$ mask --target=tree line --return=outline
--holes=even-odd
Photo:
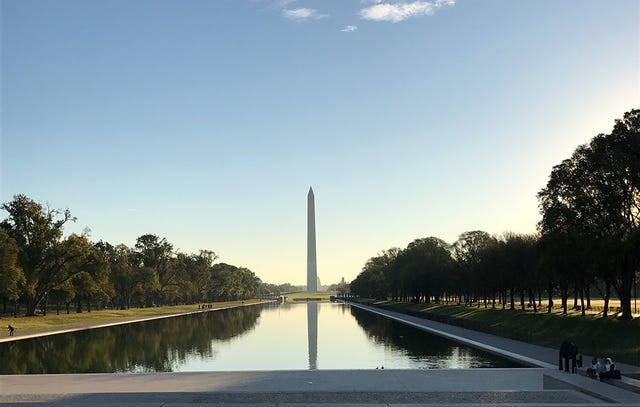
[[[260,279],[249,269],[223,263],[215,263],[218,257],[212,250],[202,250],[194,254],[180,253],[164,238],[151,234],[139,236],[133,248],[123,244],[113,245],[106,241],[91,242],[87,233],[64,236],[64,226],[75,219],[68,210],[50,209],[24,195],[15,195],[12,201],[4,203],[1,207],[9,216],[0,223],[0,298],[3,314],[8,313],[8,305],[13,305],[15,314],[20,305],[26,309],[26,315],[35,315],[38,310],[46,314],[48,305],[64,306],[68,313],[73,305],[76,312],[91,311],[92,307],[110,307],[124,309],[131,307],[183,304],[244,299],[256,296],[261,284]]]
[[[611,134],[600,134],[587,143],[578,147],[570,157],[553,167],[546,186],[537,195],[542,218],[538,224],[536,234],[522,234],[506,233],[501,236],[493,236],[483,231],[464,232],[452,245],[436,237],[416,239],[403,249],[397,248],[386,250],[367,261],[361,272],[351,284],[351,293],[372,298],[390,298],[401,301],[429,302],[454,301],[466,304],[476,303],[494,307],[498,304],[511,309],[531,307],[537,312],[543,296],[547,299],[547,312],[551,312],[554,297],[560,297],[563,313],[567,313],[569,296],[573,295],[583,314],[590,306],[591,292],[598,292],[605,302],[603,317],[607,317],[610,297],[615,294],[620,301],[621,318],[632,319],[631,299],[633,287],[640,271],[640,110],[635,108],[616,121]]]

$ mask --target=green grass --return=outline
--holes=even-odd
[[[607,356],[624,363],[640,365],[640,319],[626,321],[614,317],[602,318],[595,315],[581,316],[577,314],[562,315],[558,310],[549,314],[542,312],[534,313],[530,311],[514,311],[473,306],[400,303],[385,301],[364,300],[363,302],[400,312],[496,335],[556,349],[565,339],[578,344],[580,353],[591,355]]]
[[[26,317],[22,316],[14,317],[4,317],[0,319],[0,327],[5,330],[1,335],[3,336],[8,335],[7,326],[10,323],[16,330],[16,334],[21,334],[48,331],[77,326],[91,324],[96,324],[123,321],[144,317],[157,316],[198,310],[198,304],[192,305],[166,306],[160,307],[138,308],[133,308],[126,310],[102,310],[89,312],[77,313],[73,312],[69,314],[61,312],[59,316],[54,312],[50,312],[45,316],[40,316]],[[229,302],[222,302],[212,303],[213,308],[219,308],[232,305],[237,305],[242,303],[242,301],[231,301]],[[244,303],[247,304],[260,302],[260,300],[245,300]]]
[[[310,298],[319,299],[323,301],[328,301],[330,296],[336,295],[336,291],[325,291],[313,292],[301,291],[299,292],[286,293],[282,295],[285,297],[285,301],[290,302],[288,301],[293,301],[296,299],[303,299]]]

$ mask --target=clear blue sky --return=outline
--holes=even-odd
[[[616,118],[640,104],[639,1],[473,0],[442,1],[350,0],[153,0],[67,1],[2,0],[2,89],[1,198],[4,203],[20,192],[53,207],[69,208],[79,220],[67,232],[91,228],[91,239],[133,245],[137,237],[150,232],[166,238],[180,251],[214,250],[222,261],[250,268],[265,281],[301,284],[306,280],[306,194],[311,185],[316,195],[318,272],[323,284],[354,279],[368,258],[389,247],[404,247],[415,238],[436,236],[452,243],[460,233],[470,230],[533,232],[539,216],[535,195],[545,184],[551,168],[596,134],[610,131]]]

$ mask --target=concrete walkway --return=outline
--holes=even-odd
[[[155,406],[250,405],[286,406],[291,405],[373,405],[413,406],[434,404],[467,406],[474,405],[529,405],[564,406],[585,405],[602,406],[615,401],[621,406],[640,406],[640,396],[630,399],[622,390],[575,375],[563,375],[572,378],[592,382],[588,393],[564,381],[548,375],[556,370],[531,368],[516,369],[461,369],[408,370],[304,371],[241,372],[165,373],[155,374],[95,374],[0,376],[0,406],[12,405],[65,406],[93,405]],[[615,389],[608,393],[599,387]]]

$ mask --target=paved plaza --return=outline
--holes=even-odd
[[[640,396],[580,376],[561,373],[551,369],[533,368],[516,369],[363,370],[353,371],[341,370],[246,372],[163,373],[155,374],[92,374],[5,376],[0,378],[2,389],[0,405],[76,406],[87,405],[157,406],[250,405],[281,406],[298,405],[437,405],[554,405],[565,406],[584,405],[597,406],[617,402],[622,406],[640,406]]]

